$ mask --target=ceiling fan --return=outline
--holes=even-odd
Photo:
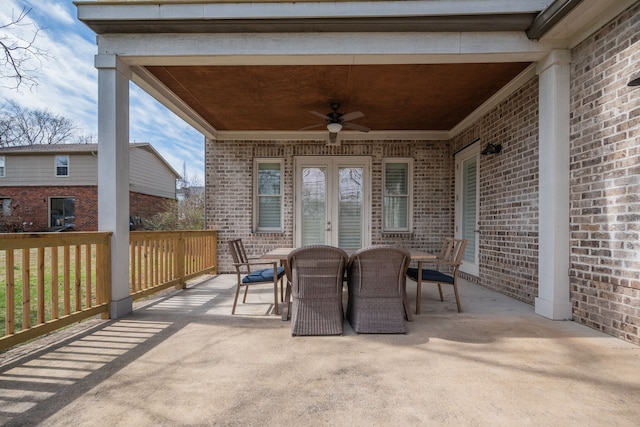
[[[323,118],[325,122],[308,126],[299,130],[305,130],[323,126],[325,126],[329,132],[330,143],[335,143],[337,135],[343,128],[351,129],[363,132],[369,132],[370,128],[349,122],[351,120],[357,119],[366,116],[361,111],[356,111],[345,114],[338,112],[340,104],[336,102],[332,102],[330,106],[333,111],[327,114],[323,114],[316,111],[309,111],[310,113],[319,117]]]

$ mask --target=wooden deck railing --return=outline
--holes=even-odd
[[[108,319],[111,294],[111,264],[110,251],[111,233],[101,232],[70,232],[66,233],[34,233],[2,234],[0,240],[0,351],[71,324],[98,315]],[[131,232],[130,237],[130,292],[134,300],[172,286],[184,287],[187,280],[200,275],[217,272],[217,231],[183,231],[179,232]]]
[[[110,245],[111,233],[99,232],[81,233],[35,233],[3,234],[0,239],[0,318],[0,350],[4,349],[79,321],[100,314],[107,319],[109,314],[110,286],[109,268],[101,268],[110,266]]]
[[[184,287],[187,280],[200,275],[217,272],[217,231],[147,232],[143,231],[130,233],[130,273],[131,295],[134,300],[172,286]]]

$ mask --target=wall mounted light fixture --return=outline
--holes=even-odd
[[[640,86],[640,77],[636,77],[628,82],[627,86],[633,87],[636,86]]]
[[[483,155],[497,154],[501,152],[502,146],[501,144],[493,144],[489,143],[481,152],[480,154]]]

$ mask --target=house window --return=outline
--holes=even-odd
[[[59,156],[55,156],[55,175],[59,177],[64,177],[69,176],[69,156],[65,155],[61,155]]]
[[[0,156],[0,177],[5,177],[5,158],[4,156]]]
[[[384,169],[383,210],[383,232],[410,232],[412,228],[411,220],[412,202],[412,176],[413,164],[412,159],[401,159],[396,158],[385,160],[383,165]]]
[[[5,218],[10,216],[11,214],[11,198],[0,198],[0,217],[4,217]]]
[[[66,198],[50,198],[50,227],[67,226],[75,226],[75,198],[68,197]]]
[[[254,229],[257,231],[267,232],[282,231],[283,191],[282,179],[283,159],[256,159],[254,163],[254,187],[256,190],[254,198]]]

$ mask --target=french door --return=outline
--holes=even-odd
[[[479,232],[479,144],[475,144],[456,154],[455,161],[456,172],[455,183],[455,237],[468,240],[460,270],[474,276],[479,276],[479,246],[478,242]]]
[[[370,244],[370,157],[308,157],[304,156],[295,158],[295,238],[297,247],[315,244],[325,244],[347,249],[357,249]]]

